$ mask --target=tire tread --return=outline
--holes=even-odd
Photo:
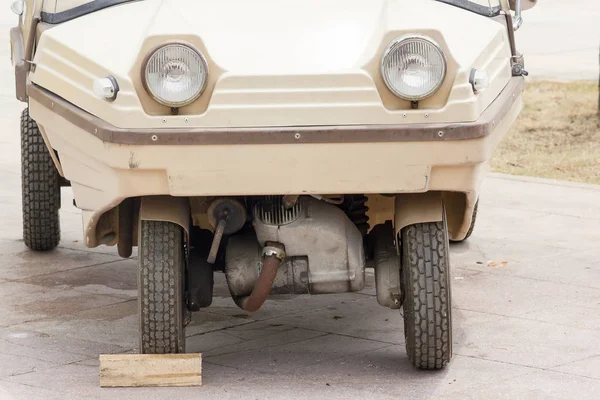
[[[448,245],[448,237],[443,222],[410,225],[402,231],[402,250],[403,254],[402,271],[402,280],[404,288],[404,313],[406,348],[410,360],[417,368],[426,369],[440,369],[445,367],[452,357],[451,342],[451,314],[449,268]]]
[[[138,261],[139,271],[140,343],[140,352],[144,354],[156,354],[179,353],[185,352],[185,339],[183,321],[183,278],[184,270],[183,237],[182,228],[172,223],[159,221],[141,221],[140,238],[140,252]]]
[[[55,248],[60,243],[60,222],[59,218],[60,200],[60,187],[59,174],[43,138],[35,121],[30,118],[27,107],[21,114],[21,159],[23,236],[26,246],[37,251],[47,251]]]

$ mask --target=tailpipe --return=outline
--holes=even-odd
[[[251,293],[249,296],[232,296],[236,305],[245,311],[250,312],[255,312],[259,310],[269,296],[279,268],[285,257],[285,245],[275,242],[266,242],[263,251],[263,260],[261,272]]]

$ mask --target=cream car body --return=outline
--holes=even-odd
[[[96,11],[59,24],[44,23],[44,15],[59,15],[87,2],[74,0],[27,1],[19,26],[11,33],[17,76],[17,98],[28,103],[31,117],[36,121],[59,172],[72,186],[77,205],[82,211],[86,245],[117,244],[126,256],[137,243],[138,219],[170,221],[183,227],[189,236],[194,226],[215,231],[206,200],[218,197],[275,195],[280,196],[367,195],[371,228],[390,219],[397,234],[412,224],[446,220],[450,240],[463,240],[468,234],[489,158],[522,109],[522,57],[516,52],[509,2],[495,3],[496,15],[487,17],[442,2],[419,0],[253,0],[150,0],[129,2]],[[406,35],[424,36],[440,46],[446,60],[446,75],[439,89],[431,96],[415,103],[398,97],[389,90],[381,75],[382,56],[392,41]],[[207,61],[208,78],[205,90],[197,100],[176,110],[156,102],[144,87],[144,64],[152,51],[168,43],[182,43],[200,52]],[[109,101],[94,92],[94,82],[110,76],[119,84],[116,99]],[[474,91],[472,71],[486,71],[486,90]],[[536,2],[523,1],[525,8]]]

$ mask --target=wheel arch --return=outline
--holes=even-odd
[[[450,239],[454,241],[464,239],[469,229],[472,218],[473,210],[477,201],[477,194],[473,192],[430,191],[422,193],[398,194],[395,199],[394,210],[394,226],[396,235],[398,235],[402,229],[410,225],[419,223],[438,222],[442,221],[445,209]]]
[[[189,198],[185,197],[159,196],[148,196],[139,198],[126,198],[104,210],[93,212],[83,211],[83,215],[87,247],[95,247],[102,244],[110,246],[118,245],[120,255],[126,258],[130,256],[132,247],[138,245],[139,221],[144,220],[170,222],[182,227],[185,233],[185,239],[189,238],[190,226],[190,205]]]
[[[158,196],[141,197],[139,216],[139,220],[147,220],[169,222],[173,223],[182,227],[187,235],[189,235],[190,227],[190,202],[188,197]]]

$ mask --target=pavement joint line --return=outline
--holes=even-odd
[[[354,353],[342,355],[342,356],[326,360],[321,360],[317,362],[310,364],[304,365],[307,367],[318,365],[324,362],[338,362],[336,361],[347,359],[365,354],[375,351],[385,349],[396,346],[401,346],[397,344],[391,344],[387,343],[386,345],[379,347],[367,350],[365,350]],[[384,344],[384,341],[379,343]]]
[[[122,304],[129,302],[136,301],[132,299],[126,300],[119,298],[114,299],[125,300],[123,301],[117,302],[96,307],[92,307],[82,310],[71,313],[65,313],[60,315],[61,317],[68,316],[73,316],[82,312],[85,312],[111,306]],[[24,324],[40,322],[46,322],[54,320],[54,322],[65,322],[64,320],[56,321],[56,316],[52,317],[44,317],[42,318],[29,320],[6,326],[3,328],[9,328],[19,326]],[[112,344],[105,342],[97,342],[95,343],[108,344]],[[39,333],[44,333],[43,331]]]
[[[550,369],[562,367],[567,366],[571,364],[576,363],[583,361],[584,361],[598,357],[600,357],[600,354],[596,354],[594,355],[588,356],[581,359],[572,361],[565,363],[560,364],[550,367]],[[559,372],[563,372],[561,371],[556,371]],[[598,378],[593,378],[596,379],[600,379]]]
[[[271,349],[283,346],[299,343],[317,338],[323,338],[332,334],[326,333],[321,334],[323,335],[319,335],[308,338],[301,339],[294,341],[272,345],[266,344],[266,346],[261,346],[254,348],[239,350],[230,352],[222,353],[215,355],[202,357],[207,359],[211,358],[240,353],[257,350],[267,348]],[[229,345],[225,345],[211,350],[214,350],[227,346]],[[252,342],[259,339],[254,339],[247,342]]]
[[[44,277],[61,273],[66,273],[92,267],[105,266],[105,265],[118,262],[123,260],[114,260],[90,265],[77,267],[65,270],[58,271],[37,275],[33,275],[28,277],[16,279],[7,279],[8,282],[14,282],[27,283],[23,281],[33,278],[37,278]]]
[[[90,249],[80,249],[68,247],[58,244],[57,248],[65,250],[69,250],[79,252],[91,254],[95,254],[111,256],[117,258],[119,259],[117,260],[123,260],[134,259],[134,257],[127,258],[123,258],[119,257],[119,256],[107,251],[106,252],[99,250],[94,251]],[[112,248],[112,246],[106,246],[106,248]],[[105,245],[103,245],[96,247],[96,249],[100,247]]]
[[[565,327],[569,328],[595,332],[599,330],[597,329],[589,328],[564,324],[559,324],[547,321],[536,319],[531,318],[527,318],[524,316],[532,313],[536,313],[542,310],[546,310],[547,308],[542,309],[538,309],[524,314],[512,315],[507,315],[477,310],[470,309],[462,307],[451,307],[454,309],[487,315],[500,317],[507,318],[511,318],[518,319],[531,322],[536,322],[540,324],[544,324],[559,327]],[[485,321],[480,324],[483,325],[494,321]]]
[[[24,347],[35,350],[40,350],[40,348],[32,347],[25,344],[17,343],[7,338],[0,338],[0,340],[3,340],[16,346]],[[81,360],[75,362],[80,362],[92,359],[89,354],[80,353],[76,352],[64,351],[66,353],[77,356],[88,357]],[[125,352],[133,350],[133,349],[125,347],[118,345],[113,345],[119,348],[116,353],[109,353],[112,354],[116,354]],[[87,339],[73,338],[78,341],[93,344],[108,344]],[[46,335],[50,337],[57,336],[43,332],[31,330],[27,330],[26,332],[32,333],[40,335]],[[46,362],[55,363],[34,357],[27,356],[23,356],[24,357]],[[8,353],[2,352],[1,354],[17,355],[20,356],[19,354]],[[55,352],[59,352],[59,350],[50,350]],[[11,331],[10,328],[5,330]],[[60,363],[57,365],[65,365]]]
[[[4,382],[7,383],[20,385],[28,387],[53,393],[58,393],[66,395],[72,394],[70,392],[66,392],[61,390],[53,389],[48,389],[41,387],[25,383],[13,381],[14,380],[7,380],[2,378],[4,377],[0,377],[0,382]],[[83,400],[88,399],[92,399],[90,398],[91,397],[78,395],[77,399]]]
[[[37,371],[37,369],[36,367],[32,367],[31,370],[9,374],[8,377],[15,377],[23,375],[26,375]],[[61,364],[57,364],[58,367]]]
[[[548,212],[540,211],[528,208],[514,207],[508,207],[504,206],[494,205],[492,203],[482,202],[482,205],[485,205],[486,208],[491,208],[509,210],[518,210],[527,212],[532,213],[537,213],[544,214],[544,216],[560,216],[582,220],[600,220],[600,216],[583,216],[579,215],[567,214],[556,212]]]
[[[3,351],[0,354],[16,356],[38,361],[46,362],[57,365],[65,365],[65,364],[47,360],[36,357],[26,356],[21,354]],[[41,348],[43,349],[28,346],[12,342],[6,339],[2,339],[7,342],[19,347],[24,347],[33,350],[49,350]],[[80,360],[76,362],[84,361],[88,359],[89,355],[64,351],[62,353],[70,354],[71,355],[85,357]],[[55,350],[51,350],[55,352],[59,352],[61,351]]]
[[[324,305],[313,309],[303,310],[287,313],[284,315],[279,315],[270,317],[263,319],[255,319],[247,323],[270,321],[274,319],[285,317],[294,316],[300,314],[311,312],[319,311],[323,309],[332,306],[330,305]],[[209,313],[232,318],[238,318],[231,315],[219,313],[220,312],[211,311],[210,307],[202,311]],[[344,304],[356,303],[362,300],[356,299],[357,300],[345,301],[344,300]],[[230,327],[226,327],[219,330],[232,328]],[[242,326],[247,324],[239,324],[238,326]]]
[[[600,217],[596,216],[585,216],[569,214],[565,214],[557,212],[549,211],[539,211],[527,208],[511,207],[502,206],[498,205],[494,205],[490,203],[482,203],[483,206],[484,204],[486,208],[490,208],[506,210],[517,210],[524,211],[530,213],[534,213],[543,214],[533,218],[541,218],[551,216],[559,216],[581,220],[600,220]]]
[[[512,379],[523,376],[533,373],[541,371],[550,371],[550,369],[548,368],[531,365],[499,360],[491,358],[475,356],[453,352],[454,355],[458,355],[464,357],[475,359],[488,361],[503,364],[517,366],[524,367],[536,370],[537,371],[529,371],[523,374],[518,374],[508,379]]]
[[[595,191],[600,191],[600,185],[590,184],[589,183],[559,180],[521,175],[512,175],[493,172],[488,175],[488,180],[497,179],[513,181],[516,181],[524,183],[533,183],[547,185],[551,186],[575,188],[579,189]]]
[[[567,375],[580,377],[593,380],[599,382],[600,382],[600,378],[590,376],[586,375],[579,374],[556,370],[552,369],[547,370],[551,372],[559,373]]]
[[[355,336],[347,334],[340,333],[327,331],[318,329],[295,326],[297,328],[304,329],[310,331],[318,332],[323,333],[340,336],[352,338],[362,340],[379,343],[390,345],[401,345],[405,342],[397,343],[389,342],[381,340],[364,338],[363,337]]]
[[[229,329],[236,327],[244,326],[250,324],[260,321],[255,321],[253,320],[246,323],[230,326],[219,328],[214,329],[199,333],[194,335],[188,336],[186,336],[186,339],[198,336],[206,335],[207,334],[217,332],[224,332]],[[218,314],[216,315],[220,315],[222,314]],[[219,347],[218,347],[216,348],[221,348]]]
[[[126,300],[136,300],[138,296],[134,297],[124,295],[110,294],[98,293],[91,291],[86,291],[78,289],[74,287],[70,287],[70,288],[64,290],[68,290],[76,292],[82,294],[89,294],[94,295],[105,296]]]

